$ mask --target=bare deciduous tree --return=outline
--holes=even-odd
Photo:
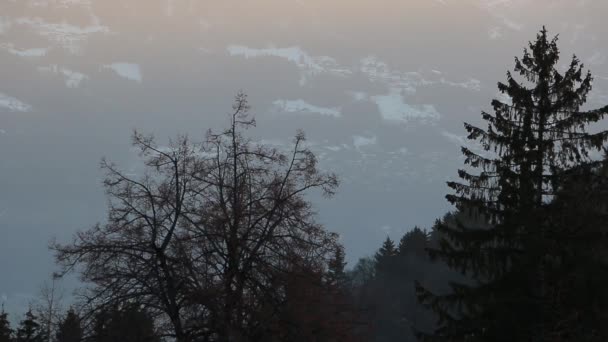
[[[304,195],[311,190],[319,189],[327,196],[331,196],[338,184],[336,176],[318,171],[315,155],[306,147],[303,133],[299,132],[294,139],[292,151],[288,153],[256,143],[245,137],[243,131],[256,124],[249,114],[246,96],[240,93],[236,98],[228,129],[218,134],[210,131],[203,143],[193,143],[186,137],[181,137],[165,148],[158,146],[154,139],[135,132],[133,141],[145,160],[146,173],[138,179],[122,172],[113,164],[103,161],[102,165],[108,175],[104,183],[109,199],[108,222],[77,234],[73,242],[67,245],[53,244],[58,262],[64,272],[78,268],[84,281],[91,284],[83,294],[84,302],[94,308],[101,308],[123,302],[138,301],[166,327],[167,334],[179,341],[238,341],[254,335],[278,310],[268,310],[269,301],[280,307],[285,294],[275,290],[277,279],[283,279],[295,260],[323,268],[337,245],[335,234],[328,233],[314,219],[315,213]]]
[[[50,282],[44,282],[40,289],[39,295],[32,305],[37,317],[38,317],[46,340],[50,342],[52,340],[53,332],[61,318],[63,307],[63,292],[58,283],[60,277],[53,272]]]

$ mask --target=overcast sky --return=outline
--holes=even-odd
[[[250,133],[270,144],[284,145],[301,128],[305,130],[323,168],[338,173],[343,180],[337,196],[329,200],[313,199],[321,220],[329,230],[340,232],[350,263],[373,252],[387,235],[397,239],[415,225],[427,227],[451,208],[445,201],[445,181],[454,176],[461,163],[458,147],[464,143],[463,121],[480,123],[480,110],[490,110],[490,100],[498,96],[496,82],[503,81],[514,60],[544,23],[552,34],[560,33],[563,63],[575,52],[595,76],[594,90],[588,104],[595,107],[608,103],[607,29],[603,18],[608,9],[606,0],[257,0],[242,1],[222,0],[2,0],[0,6],[0,299],[15,308],[28,299],[53,270],[53,260],[46,246],[52,237],[66,242],[74,232],[104,220],[105,202],[98,165],[104,155],[128,171],[137,165],[136,154],[129,148],[130,133],[135,128],[165,139],[183,132],[199,138],[208,128],[221,128],[237,90],[248,92],[259,127]]]

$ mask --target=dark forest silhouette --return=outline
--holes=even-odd
[[[346,269],[345,254],[337,236],[318,223],[306,195],[315,190],[330,198],[338,187],[338,176],[318,170],[316,156],[306,147],[304,133],[298,132],[288,153],[249,140],[244,132],[255,125],[244,93],[237,96],[227,129],[219,132],[210,131],[201,143],[181,135],[164,148],[153,137],[134,132],[133,143],[143,159],[145,172],[137,178],[121,171],[118,166],[104,160],[101,164],[107,175],[104,184],[109,201],[107,222],[78,233],[69,244],[52,243],[61,274],[77,272],[85,285],[78,293],[76,304],[65,313],[55,313],[52,300],[37,310],[30,310],[13,329],[4,310],[0,314],[0,342],[155,341],[417,341],[608,341],[608,294],[604,283],[608,275],[607,219],[608,191],[608,158],[605,149],[608,131],[587,132],[588,127],[608,115],[608,106],[595,110],[581,110],[592,87],[592,77],[574,55],[565,71],[558,71],[559,53],[556,37],[552,39],[544,28],[515,63],[514,71],[497,87],[511,102],[492,100],[493,113],[481,113],[487,128],[464,124],[470,144],[462,147],[465,167],[457,172],[461,181],[447,183],[452,190],[446,197],[456,207],[428,229],[414,227],[396,242],[387,237],[375,254]]]

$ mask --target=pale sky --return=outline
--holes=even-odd
[[[463,120],[479,123],[481,109],[489,110],[491,99],[498,96],[496,82],[504,80],[505,72],[544,23],[552,34],[559,33],[564,58],[576,53],[595,75],[594,91],[588,102],[595,107],[608,103],[607,31],[603,16],[608,10],[606,0],[407,0],[266,0],[233,1],[185,0],[8,0],[0,2],[0,277],[0,299],[17,308],[33,294],[53,270],[53,261],[46,247],[52,237],[66,242],[74,232],[104,221],[105,204],[98,161],[105,156],[127,169],[137,166],[136,154],[129,148],[130,132],[135,128],[167,138],[183,132],[199,138],[208,128],[222,128],[233,97],[239,89],[248,93],[259,124],[253,135],[277,146],[288,142],[298,129],[304,129],[325,170],[337,172],[343,182],[336,197],[327,201],[313,197],[321,222],[341,235],[351,264],[374,251],[388,234],[395,240],[415,225],[427,227],[451,208],[443,198],[448,190],[444,181],[454,177],[461,162],[459,147],[464,141]]]

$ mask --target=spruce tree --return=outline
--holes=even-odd
[[[56,342],[80,342],[83,338],[83,329],[81,325],[81,321],[78,315],[74,311],[70,309],[65,317],[61,323],[60,321],[56,335]]]
[[[331,285],[336,286],[343,289],[346,285],[347,277],[346,278],[345,267],[346,265],[344,248],[341,246],[336,246],[334,253],[328,263],[327,279]]]
[[[0,313],[0,342],[10,342],[12,341],[12,337],[13,331],[10,326],[10,322],[9,322],[7,313],[4,311],[4,307],[2,307],[2,311]]]
[[[31,310],[28,310],[25,316],[24,320],[21,321],[16,333],[16,337],[15,342],[41,342],[45,341],[45,337],[40,325],[38,322],[38,318],[33,314]]]
[[[488,123],[487,130],[465,123],[469,139],[477,141],[484,151],[477,153],[473,148],[461,147],[468,169],[458,170],[462,181],[447,183],[455,192],[445,197],[461,212],[477,214],[488,219],[489,228],[483,229],[460,222],[455,226],[442,225],[438,228],[442,238],[438,248],[430,250],[430,256],[444,260],[451,268],[461,270],[472,282],[451,284],[450,294],[437,295],[418,285],[419,299],[433,309],[439,319],[439,326],[433,334],[418,334],[423,341],[554,341],[565,337],[556,335],[563,310],[555,310],[560,294],[553,281],[562,275],[560,259],[567,240],[560,239],[551,223],[548,207],[568,170],[575,166],[592,162],[589,152],[601,149],[608,136],[607,131],[591,134],[586,132],[586,126],[603,118],[608,108],[590,111],[580,111],[591,89],[592,77],[574,55],[565,73],[557,71],[559,56],[557,37],[550,39],[544,27],[521,58],[516,58],[514,71],[524,79],[520,82],[508,71],[506,83],[498,83],[498,90],[509,97],[510,101],[492,100],[494,114],[483,112],[481,117]]]
[[[391,271],[394,258],[397,254],[397,250],[393,241],[388,236],[383,243],[380,249],[375,253],[374,258],[375,263],[376,267],[376,276],[380,276],[381,274],[386,273]]]
[[[413,255],[422,258],[426,256],[426,249],[429,242],[429,235],[423,230],[416,226],[410,231],[405,234],[401,239],[398,246],[398,254],[401,256],[406,256]]]
[[[608,274],[608,250],[607,246],[608,226],[608,159],[606,155],[601,165],[582,165],[567,172],[554,201],[550,204],[552,225],[568,244],[563,246],[560,260],[561,266],[561,276],[552,280],[559,291],[561,300],[555,308],[562,318],[559,334],[577,341],[608,341],[608,328],[605,323],[608,318],[608,292],[605,285]]]
[[[93,325],[93,332],[92,340],[96,342],[120,342],[124,341],[139,342],[159,342],[160,340],[156,332],[154,321],[149,314],[134,304],[129,304],[122,308],[116,308],[100,311],[96,316]]]
[[[90,340],[96,342],[111,342],[111,329],[112,331],[111,323],[112,314],[118,310],[117,308],[108,309],[110,308],[102,308],[97,311],[94,316],[90,335]]]

